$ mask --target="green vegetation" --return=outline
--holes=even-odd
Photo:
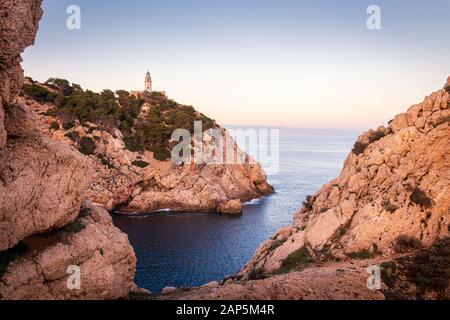
[[[132,162],[133,165],[137,167],[144,168],[148,166],[149,164],[150,163],[140,160],[136,160]]]
[[[134,151],[140,151],[147,150],[153,152],[156,160],[164,161],[170,157],[170,151],[172,147],[170,140],[173,130],[180,128],[186,129],[192,134],[194,131],[194,121],[202,121],[202,131],[207,130],[216,126],[216,123],[211,119],[196,111],[193,107],[179,104],[158,92],[144,94],[144,99],[149,106],[149,111],[144,120],[139,120],[135,123],[133,132],[125,136],[125,142],[129,150]]]
[[[56,106],[46,114],[50,116],[56,116],[61,123],[63,128],[67,131],[74,127],[77,122],[84,126],[89,123],[98,124],[99,128],[112,133],[114,128],[118,128],[123,134],[126,147],[131,151],[138,152],[146,150],[153,152],[156,159],[163,161],[170,157],[170,151],[173,146],[170,140],[172,132],[176,129],[181,128],[186,129],[193,133],[194,129],[194,121],[201,121],[203,131],[217,126],[215,121],[198,112],[191,106],[182,105],[168,98],[161,92],[143,93],[140,98],[136,98],[127,91],[121,90],[114,92],[110,90],[104,90],[100,93],[95,93],[89,90],[83,90],[79,85],[71,84],[65,79],[50,78],[44,85],[36,83],[25,85],[22,89],[22,95],[40,102],[53,102]],[[143,103],[146,103],[149,110],[145,116],[139,117]],[[90,153],[91,149],[81,146],[80,151]],[[72,135],[71,140],[76,141],[76,137]]]
[[[387,200],[383,202],[383,208],[387,211],[391,213],[394,213],[398,208],[399,210],[398,206],[397,206],[393,204],[388,200]]]
[[[367,249],[363,249],[355,252],[347,253],[346,256],[351,259],[357,259],[361,260],[370,259],[375,257],[375,253],[370,251]]]
[[[6,272],[10,263],[14,261],[18,256],[25,254],[27,250],[26,246],[21,243],[20,243],[14,247],[2,252],[0,252],[0,281]]]
[[[70,223],[64,227],[64,231],[65,231],[69,233],[77,233],[85,229],[86,227],[83,223],[80,218],[77,218],[74,222]]]
[[[353,147],[352,152],[356,155],[363,154],[368,145],[366,144],[364,144],[358,141],[356,141]]]
[[[136,291],[130,291],[126,300],[134,300],[132,301],[141,300],[148,300],[152,299],[152,295],[153,294],[144,292]]]
[[[388,288],[384,293],[388,299],[421,299],[433,297],[439,299],[449,299],[445,292],[448,290],[450,281],[450,238],[436,240],[430,248],[418,250],[414,255],[399,258],[393,261],[382,264],[382,279]]]
[[[154,157],[156,160],[163,161],[167,160],[170,156],[171,155],[169,150],[165,147],[157,147],[153,149],[154,155]]]
[[[434,125],[435,127],[440,125],[446,123],[450,126],[450,116],[444,116],[437,120],[437,121]]]
[[[258,268],[256,268],[251,270],[248,276],[249,280],[258,280],[267,278],[267,276],[262,269]]]
[[[65,134],[66,137],[75,142],[77,142],[80,138],[79,134],[76,132],[69,132]]]
[[[407,275],[411,281],[423,290],[432,289],[440,291],[444,291],[449,285],[450,273],[450,238],[439,240],[438,239],[429,250],[419,251],[413,258],[411,263],[408,267],[408,271]]]
[[[39,102],[44,103],[51,102],[55,102],[57,95],[56,93],[53,93],[42,86],[37,84],[25,84],[24,86],[23,84],[21,95],[23,95],[33,99]]]
[[[88,208],[82,207],[79,212],[78,216],[77,217],[73,222],[66,225],[62,230],[69,233],[77,233],[85,229],[86,227],[83,222],[82,219],[90,215],[90,211]]]
[[[89,137],[82,137],[79,142],[79,145],[78,149],[82,154],[87,155],[91,155],[95,153],[96,146],[94,141]]]
[[[385,136],[385,133],[383,131],[377,130],[373,132],[372,131],[368,138],[369,142],[369,144],[379,140]]]
[[[306,247],[302,247],[288,255],[282,262],[281,268],[278,271],[278,273],[287,273],[291,271],[296,270],[302,269],[306,267],[310,264],[312,260],[309,251]]]
[[[104,156],[102,154],[98,154],[97,156],[100,161],[102,164],[110,169],[113,169],[114,167],[112,163]]]
[[[277,239],[272,239],[274,238],[270,239],[273,240],[272,244],[270,246],[269,251],[273,251],[284,243],[284,241]]]
[[[422,246],[420,240],[417,239],[406,235],[400,235],[396,238],[394,246],[395,251],[399,253],[403,253],[407,252],[411,250],[420,249]]]
[[[313,209],[313,205],[315,201],[315,197],[314,197],[310,195],[306,196],[306,198],[304,202],[303,200],[303,205],[307,211],[311,211]]]
[[[422,206],[426,208],[430,208],[432,206],[432,202],[431,198],[428,197],[424,191],[417,187],[415,187],[410,197],[410,199],[412,202]]]
[[[362,154],[370,144],[379,140],[384,137],[386,133],[380,130],[376,130],[371,132],[368,137],[368,143],[364,143],[357,141],[355,143],[353,147],[352,152],[357,155]]]
[[[122,130],[130,130],[133,126],[135,120],[144,101],[135,97],[130,95],[127,91],[119,90],[115,93],[110,90],[104,90],[100,93],[95,93],[89,90],[83,90],[78,84],[70,84],[67,80],[51,78],[43,85],[35,83],[23,86],[22,91],[22,95],[40,102],[53,102],[57,108],[50,110],[49,115],[53,115],[58,117],[66,130],[70,129],[77,120],[83,125],[89,122],[98,124],[108,130],[116,127]]]

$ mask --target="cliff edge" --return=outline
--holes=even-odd
[[[89,203],[84,203],[93,168],[75,149],[43,134],[33,113],[16,99],[23,82],[23,71],[20,66],[21,59],[20,55],[26,47],[33,44],[42,12],[40,0],[0,0],[0,7],[0,136],[0,299],[84,299],[121,298],[135,287],[133,280],[135,272],[136,258],[126,235],[114,227],[107,213]],[[70,275],[67,271],[69,266],[78,266],[81,270],[81,287],[76,290],[68,290],[67,281]]]

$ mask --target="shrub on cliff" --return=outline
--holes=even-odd
[[[60,117],[63,123],[72,122],[76,119],[82,124],[89,122],[100,124],[107,129],[117,127],[123,130],[129,130],[131,129],[138,114],[143,101],[131,95],[127,92],[123,90],[118,90],[117,95],[110,90],[104,90],[100,93],[95,93],[89,90],[84,91],[78,84],[71,84],[65,79],[51,78],[44,85],[57,91],[57,93],[51,93],[43,87],[37,84],[29,85],[23,86],[23,93],[40,102],[54,102],[57,108],[55,114]]]
[[[105,157],[101,154],[97,155],[97,157],[102,164],[110,169],[113,169],[114,167],[114,165]]]
[[[82,137],[79,142],[79,146],[78,150],[83,154],[86,155],[91,155],[95,153],[96,146],[94,141],[89,137]]]
[[[315,201],[315,197],[308,195],[303,203],[304,208],[308,211],[311,211],[313,209],[313,205]]]
[[[417,187],[415,187],[412,192],[410,199],[412,202],[422,206],[426,208],[430,208],[432,206],[432,202],[431,198],[428,197],[424,191]]]
[[[50,91],[43,86],[36,84],[25,86],[23,92],[28,92],[35,99],[39,101],[51,100],[55,104],[56,108],[49,111],[47,115],[57,117],[66,131],[71,129],[77,123],[83,124],[94,123],[112,134],[114,128],[118,128],[122,132],[125,144],[128,149],[135,152],[147,150],[154,153],[155,159],[163,161],[170,157],[171,144],[170,140],[173,130],[181,128],[186,129],[193,133],[194,129],[194,121],[201,121],[203,131],[217,126],[215,121],[196,111],[193,107],[180,104],[170,99],[164,94],[159,92],[143,93],[141,98],[137,98],[124,90],[118,90],[114,93],[110,90],[104,90],[100,93],[96,93],[89,90],[83,90],[79,85],[73,84],[64,79],[51,78],[45,83],[46,87],[58,91],[49,97]],[[149,107],[146,117],[139,117],[143,103],[147,103]],[[80,147],[83,153],[91,154],[88,148]]]
[[[262,269],[258,268],[254,268],[256,269],[252,269],[249,274],[248,277],[249,280],[258,280],[267,278],[267,276]]]
[[[440,118],[434,123],[434,127],[438,126],[442,124],[447,123],[450,127],[450,116],[444,116]]]
[[[56,121],[52,121],[50,124],[49,129],[53,131],[59,130],[60,128],[60,126],[58,122]]]
[[[171,154],[167,148],[165,147],[158,147],[154,149],[153,150],[154,157],[156,160],[163,161],[168,160],[171,156]]]
[[[27,251],[27,247],[21,243],[19,243],[14,247],[2,252],[0,252],[0,280],[1,282],[2,278],[6,272],[9,265],[12,262],[19,256],[25,254]]]
[[[382,131],[377,129],[376,131],[371,132],[369,136],[368,137],[369,144],[375,142],[379,140],[385,136],[385,133]]]
[[[388,288],[382,292],[387,299],[449,299],[448,292],[450,281],[450,238],[443,238],[435,241],[431,247],[427,249],[421,249],[411,256],[405,256],[382,264],[382,279]]]
[[[77,220],[71,223],[70,223],[64,227],[64,231],[70,233],[76,233],[80,232],[86,228],[86,227],[81,221],[77,219]]]
[[[45,85],[60,92],[65,96],[69,96],[75,92],[79,92],[83,91],[81,87],[77,84],[73,84],[71,85],[69,81],[65,79],[57,78],[49,78],[45,83]]]
[[[80,138],[78,133],[76,132],[69,132],[65,134],[65,136],[74,142],[78,141],[79,139]]]
[[[394,213],[397,209],[398,211],[399,207],[393,204],[388,200],[385,200],[383,203],[383,208],[387,211],[391,213]]]
[[[22,88],[22,94],[27,97],[35,100],[42,103],[50,102],[54,102],[56,98],[56,94],[51,92],[45,88],[38,84],[25,84]]]
[[[375,253],[370,251],[367,249],[363,249],[358,251],[347,253],[346,256],[351,259],[357,259],[361,260],[370,259],[374,257],[375,255]]]
[[[371,131],[368,135],[367,139],[368,143],[359,142],[361,141],[356,141],[353,147],[352,152],[357,155],[364,153],[364,152],[370,144],[379,140],[384,137],[386,133],[382,131],[377,129],[376,131]]]

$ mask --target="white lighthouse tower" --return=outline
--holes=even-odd
[[[144,91],[148,92],[152,92],[152,81],[151,76],[149,71],[147,71],[145,79],[145,87]]]

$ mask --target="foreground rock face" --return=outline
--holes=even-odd
[[[270,239],[260,246],[255,255],[247,264],[239,274],[246,279],[252,271],[271,273],[280,268],[284,259],[297,250],[306,247],[315,255],[345,259],[348,254],[367,251],[373,254],[382,254],[386,256],[393,254],[395,241],[399,235],[404,235],[417,239],[424,245],[429,245],[438,238],[448,235],[450,220],[450,94],[446,89],[442,89],[425,98],[423,102],[413,106],[405,113],[397,115],[387,128],[382,127],[366,132],[359,137],[353,151],[346,160],[340,176],[322,187],[295,216],[293,224],[280,230]]]
[[[88,194],[92,201],[109,211],[115,209],[125,213],[133,213],[150,212],[165,209],[169,209],[173,211],[223,211],[222,209],[233,205],[233,212],[240,211],[241,201],[249,200],[272,193],[272,188],[268,185],[265,174],[259,164],[252,160],[233,143],[234,148],[239,156],[248,161],[243,164],[205,164],[201,165],[191,164],[176,165],[171,161],[161,161],[155,160],[151,152],[131,152],[126,148],[121,132],[117,129],[112,134],[94,124],[84,126],[78,125],[66,131],[56,117],[47,115],[49,110],[56,107],[52,104],[43,104],[29,99],[21,98],[21,103],[25,104],[36,114],[45,133],[51,137],[72,146],[78,147],[80,139],[88,138],[95,142],[95,151],[90,155],[83,156],[91,165],[95,169],[92,177],[92,181]],[[204,150],[209,146],[207,133],[205,133]],[[221,129],[224,135],[231,139],[225,129]],[[55,122],[59,128],[55,130]]]
[[[41,13],[41,0],[0,0],[0,124],[0,299],[59,299],[84,298],[95,299],[124,297],[134,285],[135,261],[134,254],[126,236],[113,226],[107,213],[88,204],[83,217],[78,216],[89,186],[92,167],[73,147],[50,138],[42,132],[37,120],[25,105],[20,104],[16,97],[22,84],[23,74],[20,64],[22,51],[33,43]],[[81,290],[68,290],[66,284],[68,265],[80,266],[81,270]]]
[[[220,204],[217,209],[218,211],[219,212],[230,215],[237,215],[242,213],[242,207],[241,203],[237,200],[231,200],[223,204]]]
[[[19,2],[11,0],[2,0],[0,3],[0,11],[2,19],[0,21],[0,123],[0,151],[6,146],[7,135],[4,123],[4,109],[7,104],[11,102],[20,89],[23,75],[23,71],[20,65],[21,60],[20,53],[28,46],[33,44],[38,27],[38,23],[42,14],[41,5],[42,0],[27,0]]]
[[[70,224],[61,230],[39,236],[31,237],[23,241],[26,252],[10,263],[0,282],[0,294],[5,299],[116,299],[126,296],[130,290],[134,289],[134,277],[136,262],[135,255],[126,235],[113,226],[111,218],[107,212],[89,203],[82,210],[82,215],[77,219],[75,224]],[[69,267],[77,265],[80,269],[80,288],[71,290],[67,285],[69,278],[72,274]]]

